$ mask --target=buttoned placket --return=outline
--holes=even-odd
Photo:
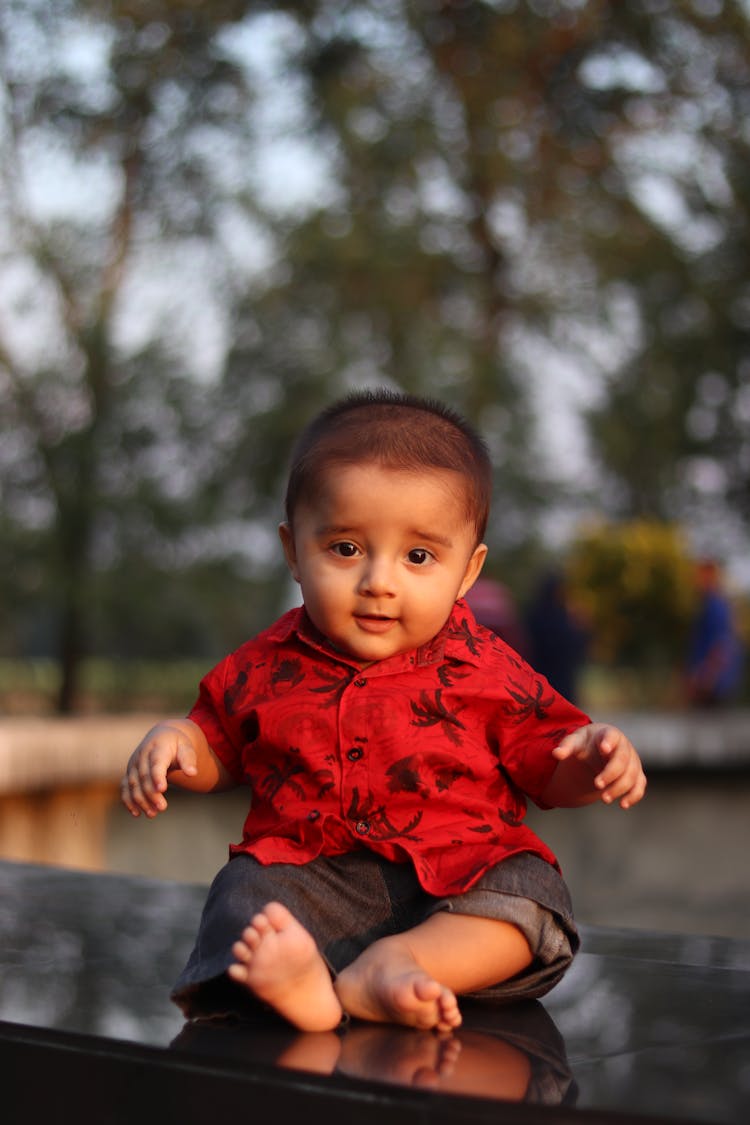
[[[341,765],[342,779],[341,792],[342,814],[355,834],[361,838],[368,836],[371,830],[371,823],[363,813],[362,804],[369,792],[368,764],[366,758],[366,748],[369,738],[369,730],[361,729],[361,723],[353,727],[349,718],[350,711],[349,700],[353,702],[357,711],[361,714],[359,694],[367,690],[369,681],[366,675],[358,674],[351,681],[342,694],[339,705],[338,724],[339,745],[341,749]]]

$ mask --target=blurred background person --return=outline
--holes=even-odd
[[[465,599],[478,622],[492,631],[527,660],[529,656],[529,646],[523,623],[512,596],[507,587],[498,581],[487,577],[480,577],[466,594]]]
[[[558,570],[551,570],[542,577],[527,610],[525,622],[529,645],[528,658],[535,670],[543,674],[557,691],[573,703],[578,700],[580,675],[586,660],[589,641],[589,631],[569,602],[564,574]]]
[[[716,706],[731,701],[740,688],[743,669],[743,648],[731,603],[723,587],[722,569],[716,560],[706,559],[697,564],[695,574],[698,600],[690,635],[687,666],[687,693],[689,702],[696,707]]]

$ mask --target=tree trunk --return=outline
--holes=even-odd
[[[85,654],[83,621],[76,589],[71,589],[66,596],[66,603],[63,608],[59,654],[60,682],[56,708],[59,714],[70,714],[75,711],[79,692],[80,669],[82,660]]]

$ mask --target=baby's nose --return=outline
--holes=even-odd
[[[395,568],[389,560],[375,558],[368,560],[368,565],[364,568],[359,587],[361,592],[376,596],[393,596],[396,592],[396,573]]]

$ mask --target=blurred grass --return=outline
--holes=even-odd
[[[209,669],[211,661],[124,661],[93,659],[83,663],[78,711],[82,713],[118,713],[140,711],[163,714],[184,714],[196,699],[200,679]],[[669,669],[618,669],[592,664],[586,668],[581,681],[580,706],[599,717],[620,710],[671,710],[683,708],[684,702],[678,673]],[[59,669],[52,660],[27,661],[0,659],[0,713],[7,715],[36,715],[53,714],[59,685]]]
[[[135,711],[182,714],[188,710],[196,698],[200,679],[210,667],[210,661],[122,661],[92,659],[84,662],[81,671],[81,686],[78,711],[82,713],[117,713]],[[0,713],[7,715],[54,714],[60,679],[58,665],[52,660],[25,661],[0,659]]]
[[[687,705],[683,681],[675,669],[654,667],[647,669],[621,668],[591,664],[584,671],[581,677],[579,706],[596,716],[606,718],[607,713],[618,711],[665,711],[682,710]]]

